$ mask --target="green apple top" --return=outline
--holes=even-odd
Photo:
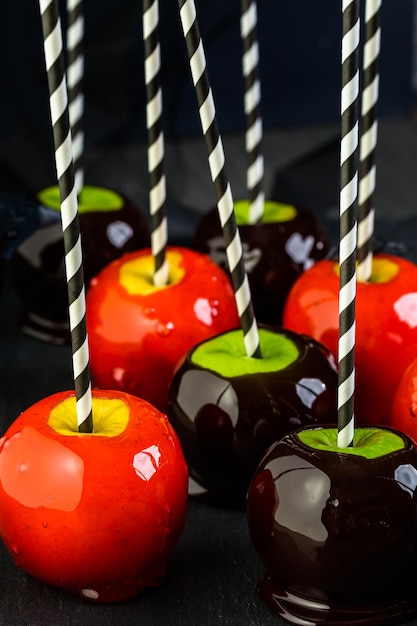
[[[263,213],[261,221],[262,224],[285,222],[292,220],[297,216],[297,210],[294,206],[272,201],[266,201],[264,204]],[[250,225],[250,202],[247,200],[241,200],[234,203],[234,210],[238,226]]]
[[[405,441],[400,435],[390,430],[383,428],[372,427],[370,428],[356,428],[354,432],[354,441],[352,447],[339,447],[337,444],[337,428],[321,428],[301,430],[297,432],[297,436],[302,443],[314,449],[329,452],[335,452],[360,456],[369,459],[375,459],[400,450],[406,447]]]
[[[122,209],[124,202],[122,197],[115,191],[99,187],[91,186],[84,186],[81,191],[78,206],[79,213],[94,212],[105,212],[116,211]],[[52,186],[40,191],[37,196],[39,201],[46,206],[59,211],[61,204],[59,186]]]
[[[251,358],[246,355],[243,337],[243,331],[239,329],[223,333],[207,340],[197,346],[191,354],[191,361],[202,368],[211,370],[223,376],[232,377],[258,373],[267,373],[282,370],[294,363],[299,355],[298,347],[288,336],[271,331],[267,329],[259,328],[259,336],[262,358]]]

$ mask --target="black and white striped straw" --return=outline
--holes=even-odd
[[[245,140],[248,163],[247,176],[247,188],[250,205],[249,216],[249,223],[254,224],[260,222],[263,215],[265,195],[263,190],[264,168],[264,162],[261,147],[263,136],[263,126],[261,112],[261,87],[259,71],[259,49],[257,33],[257,0],[241,0],[241,13],[240,26],[243,49],[242,62],[243,75],[245,80],[244,106],[246,118],[246,129]]]
[[[68,22],[66,35],[67,69],[67,83],[69,107],[69,114],[72,136],[72,145],[73,159],[75,174],[75,182],[77,194],[80,194],[84,183],[84,171],[82,162],[84,150],[84,131],[83,127],[84,105],[83,80],[84,74],[84,59],[83,50],[84,28],[84,17],[82,7],[82,0],[67,0],[67,18]]]
[[[261,357],[258,328],[253,309],[251,295],[247,275],[244,267],[241,241],[235,218],[232,193],[225,169],[225,156],[216,118],[216,111],[207,71],[205,54],[198,24],[194,0],[178,0],[183,31],[187,47],[192,78],[197,96],[201,124],[207,147],[209,166],[216,193],[220,220],[226,244],[226,253],[234,290],[237,307],[243,332],[246,353],[248,357]]]
[[[359,173],[358,240],[357,258],[358,262],[357,271],[359,281],[366,282],[370,280],[372,272],[372,240],[374,229],[374,201],[376,178],[376,154],[378,123],[377,116],[377,106],[379,94],[379,59],[381,38],[380,19],[381,0],[366,0],[365,11],[365,40],[363,58],[363,82],[361,108],[360,156]]]
[[[93,432],[92,413],[92,401],[87,334],[85,312],[85,294],[82,261],[82,254],[78,214],[78,203],[75,185],[71,135],[68,106],[68,97],[66,85],[61,26],[58,9],[57,0],[40,0],[39,4],[42,21],[45,60],[47,72],[51,118],[54,139],[56,168],[60,193],[61,213],[65,252],[65,260],[69,305],[69,314],[78,429],[81,432]]]
[[[358,173],[359,151],[358,131],[359,121],[359,51],[360,37],[359,0],[342,0],[342,30],[342,78],[341,101],[341,146],[340,155],[341,177],[340,200],[340,241],[339,254],[340,276],[339,309],[338,385],[338,447],[348,447],[353,445],[354,426],[355,328],[356,273],[356,250],[357,246],[356,219],[358,196]]]
[[[159,0],[143,0],[143,36],[145,52],[145,78],[147,99],[146,114],[148,137],[148,168],[150,179],[150,187],[149,200],[152,223],[151,234],[151,245],[155,266],[153,281],[156,286],[162,286],[167,284],[169,279],[169,266],[166,258],[167,236],[167,222],[165,210],[166,198],[166,182],[164,170],[164,157],[165,153],[164,136],[161,122],[163,106],[160,73],[161,64],[159,30]]]

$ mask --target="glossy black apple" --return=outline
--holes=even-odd
[[[249,223],[249,201],[239,201],[234,204],[236,217],[242,242],[244,261],[251,289],[254,311],[259,322],[269,324],[280,324],[285,300],[290,288],[301,273],[327,254],[330,247],[328,238],[315,213],[310,210],[276,202],[266,202],[262,222],[254,225]],[[225,243],[216,207],[207,213],[199,223],[193,238],[193,247],[202,252],[209,254],[223,269],[228,270],[225,249]]]
[[[245,354],[242,330],[235,330],[220,334],[199,344],[187,353],[174,375],[169,392],[168,416],[180,438],[192,481],[190,493],[215,504],[233,507],[243,507],[249,482],[265,450],[285,433],[302,425],[318,423],[335,423],[337,417],[336,400],[337,374],[326,349],[313,340],[282,328],[262,327],[259,331],[263,359],[248,358]]]
[[[356,429],[354,446],[350,448],[336,448],[337,429],[312,427],[287,434],[269,449],[256,470],[248,491],[247,516],[250,533],[255,547],[267,570],[258,583],[258,592],[269,607],[292,624],[378,624],[391,622],[414,613],[417,608],[415,593],[417,576],[417,454],[411,439],[399,431],[386,428],[369,427]]]
[[[43,227],[39,228],[19,246],[13,257],[11,265],[12,275],[22,306],[20,325],[23,331],[30,335],[52,343],[61,344],[69,342],[68,312],[68,300],[64,260],[64,253],[62,229],[60,214],[60,200],[58,186],[42,190],[37,196],[36,200],[44,214],[49,216],[45,218]],[[128,198],[112,190],[89,186],[85,186],[81,193],[79,203],[79,216],[83,255],[84,280],[87,288],[91,279],[106,265],[126,252],[149,246],[150,238],[148,227],[142,211]]]

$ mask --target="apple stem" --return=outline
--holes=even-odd
[[[254,313],[247,274],[244,266],[242,244],[235,217],[232,193],[225,169],[225,157],[222,142],[217,124],[215,107],[208,75],[205,53],[197,21],[196,9],[194,0],[178,0],[182,27],[187,48],[191,73],[199,107],[200,120],[208,152],[208,159],[210,171],[217,197],[217,202],[220,220],[226,245],[226,254],[234,291],[237,308],[243,332],[246,353],[248,357],[261,358],[261,354],[258,328]]]
[[[245,143],[248,160],[247,177],[247,186],[250,205],[249,214],[249,224],[255,224],[261,222],[264,211],[264,193],[262,187],[264,175],[264,161],[261,152],[261,145],[263,133],[263,126],[260,106],[261,96],[261,87],[259,73],[259,50],[257,32],[257,5],[256,0],[241,0],[241,10],[240,29],[243,48],[242,63],[243,74],[245,81],[244,103],[246,118],[246,126]]]

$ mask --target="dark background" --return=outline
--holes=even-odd
[[[258,5],[262,92],[262,110],[265,129],[338,121],[339,110],[341,17],[339,1],[323,0],[317,3],[305,1],[259,0]],[[55,183],[55,175],[46,78],[38,4],[35,0],[9,1],[0,3],[0,86],[0,188],[35,190]],[[145,124],[141,4],[132,0],[85,0],[85,132],[86,150],[131,145],[145,138]],[[239,29],[240,0],[201,0],[196,3],[217,110],[219,126],[222,133],[239,132],[245,127],[243,108],[243,82],[241,74],[241,47]],[[200,124],[175,0],[160,0],[162,72],[164,99],[164,124],[167,141],[200,135]],[[413,0],[384,0],[381,16],[383,33],[381,60],[381,87],[379,109],[381,115],[408,115],[412,107],[411,75],[413,30]],[[62,23],[65,29],[65,3],[61,0]]]

